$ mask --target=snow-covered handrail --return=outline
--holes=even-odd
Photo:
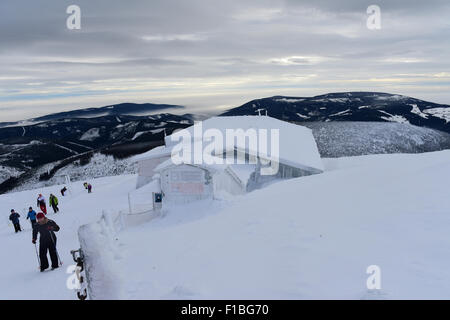
[[[120,299],[122,295],[120,273],[116,271],[115,261],[121,257],[118,247],[116,243],[118,233],[125,228],[124,216],[122,212],[113,212],[103,211],[102,215],[99,221],[81,226],[78,231],[78,235],[81,248],[84,254],[85,269],[88,286],[89,299],[101,300],[106,299]]]

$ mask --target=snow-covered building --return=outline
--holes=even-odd
[[[182,202],[213,197],[223,192],[235,195],[251,191],[277,179],[286,179],[320,173],[324,170],[315,140],[310,129],[266,116],[235,116],[231,117],[213,117],[166,137],[164,146],[158,147],[133,158],[138,164],[138,174],[137,189],[157,178],[166,201]],[[181,150],[183,157],[175,161],[173,155]],[[210,155],[206,160],[205,152],[207,148]]]
[[[156,168],[155,171],[160,182],[160,186],[166,201],[181,202],[188,202],[194,200],[199,200],[213,197],[223,191],[235,195],[246,193],[246,181],[241,180],[230,166],[224,165],[213,165],[181,164],[176,165],[169,159]]]

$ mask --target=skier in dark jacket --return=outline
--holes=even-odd
[[[67,189],[66,187],[62,187],[64,188],[60,190],[62,196],[65,196],[65,191],[66,193]]]
[[[13,224],[15,229],[15,233],[19,232],[20,231],[21,233],[20,219],[19,221],[20,215],[12,209],[11,212],[10,217],[9,215],[9,220],[11,220]]]
[[[27,215],[27,221],[29,218],[32,226],[32,229],[36,223],[36,212],[31,208],[33,207],[29,207],[29,211]]]
[[[51,270],[58,268],[58,256],[56,248],[57,239],[54,232],[58,232],[60,229],[58,225],[52,220],[47,219],[43,213],[39,212],[37,215],[37,223],[33,229],[32,239],[32,243],[36,245],[37,236],[38,232],[40,234],[39,251],[40,261],[41,265],[40,267],[41,273],[49,267],[49,264],[47,256],[47,251],[49,251],[51,260]]]
[[[58,203],[58,198],[52,194],[50,194],[49,201],[50,206],[52,207],[55,214],[58,212],[59,212]]]

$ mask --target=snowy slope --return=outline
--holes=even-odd
[[[380,155],[332,159],[324,159],[326,171],[322,174],[280,182],[240,197],[194,203],[178,207],[165,207],[163,217],[135,226],[130,226],[118,236],[117,246],[120,250],[120,257],[114,261],[114,269],[121,282],[112,287],[121,292],[111,294],[125,298],[152,299],[284,298],[290,299],[331,298],[353,299],[394,298],[450,298],[450,242],[448,238],[448,226],[450,222],[450,202],[447,183],[450,179],[450,150],[431,153]],[[46,189],[0,195],[0,209],[5,218],[0,221],[0,236],[3,257],[10,257],[1,267],[0,283],[9,289],[0,291],[0,299],[73,299],[76,295],[65,287],[65,269],[39,274],[29,229],[22,234],[13,234],[12,226],[7,226],[6,217],[12,207],[18,210],[34,204],[37,193],[43,191],[45,195],[60,189],[56,187]],[[78,184],[74,185],[73,195],[61,200],[61,215],[49,215],[63,228],[58,235],[58,247],[66,266],[72,262],[68,251],[79,247],[75,230],[82,224],[98,220],[103,210],[127,210],[127,193],[135,187],[136,175],[93,179],[94,193],[89,195]],[[382,291],[378,294],[366,290],[366,267],[374,264],[381,267]]]
[[[318,146],[321,157],[343,157],[373,154],[396,153],[417,153],[437,151],[446,149],[450,149],[450,134],[440,131],[408,124],[376,122],[356,122],[339,121],[335,122],[303,122],[302,125],[311,129]]]
[[[127,159],[116,159],[112,156],[106,155],[99,153],[94,153],[87,164],[82,165],[79,160],[60,169],[52,178],[47,181],[40,181],[39,176],[47,172],[48,168],[52,168],[60,162],[51,163],[47,166],[42,167],[37,170],[34,175],[27,179],[23,179],[20,185],[14,188],[13,192],[35,189],[62,183],[65,181],[65,176],[68,175],[72,182],[82,182],[95,178],[132,174],[136,173],[136,165],[132,163]]]
[[[128,298],[175,299],[289,299],[334,298],[345,299],[450,298],[450,267],[448,231],[450,220],[450,201],[447,182],[450,178],[450,151],[412,155],[382,155],[335,159],[326,159],[326,173],[282,182],[233,200],[199,202],[191,205],[166,209],[164,218],[128,230],[120,236],[123,258],[119,264],[122,275],[126,280],[120,289],[121,295]],[[366,287],[366,267],[378,264],[382,273],[382,291],[370,293]]]
[[[73,183],[72,188],[72,194],[62,198],[59,192],[62,186],[47,187],[40,189],[0,195],[0,210],[2,217],[0,221],[0,236],[2,260],[8,263],[2,263],[0,275],[0,282],[3,288],[8,288],[0,291],[0,299],[76,299],[75,293],[66,288],[66,281],[69,275],[65,273],[68,266],[74,264],[69,251],[79,248],[77,233],[78,227],[83,224],[97,221],[101,215],[102,209],[109,210],[124,210],[128,209],[127,193],[135,188],[136,175],[124,175],[90,180],[93,186],[93,194],[87,194],[81,183]],[[29,220],[25,220],[24,210],[30,206],[36,207],[37,193],[42,193],[48,199],[49,194],[53,193],[58,196],[60,204],[60,213],[55,215],[51,209],[48,217],[54,220],[62,229],[57,233],[58,243],[58,251],[64,263],[62,268],[58,270],[39,273],[37,259],[34,246],[31,242],[31,228]],[[22,233],[14,234],[12,225],[8,225],[9,212],[13,208],[21,214],[21,225],[26,228]]]
[[[0,183],[10,178],[11,177],[16,177],[23,173],[15,168],[5,166],[1,166],[0,164]]]

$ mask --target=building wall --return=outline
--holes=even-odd
[[[164,195],[164,201],[180,203],[184,203],[203,199],[212,198],[214,193],[213,182],[211,174],[208,171],[201,168],[188,165],[181,165],[177,166],[173,166],[161,171],[161,189]]]
[[[218,173],[214,174],[213,178],[214,192],[215,195],[219,195],[223,192],[226,192],[232,195],[237,195],[242,194],[246,192],[246,188],[239,183],[226,171],[219,171]]]
[[[265,185],[269,183],[278,180],[295,178],[314,174],[318,173],[293,167],[280,163],[278,173],[275,175],[260,175],[260,166],[257,166],[256,172],[252,174],[249,180],[247,187],[247,191],[249,192],[253,190],[261,188]]]
[[[170,158],[169,156],[164,156],[166,157],[163,157],[152,159],[143,160],[138,162],[138,175],[136,188],[139,188],[151,182],[152,178],[155,174],[154,169],[160,164]]]
[[[253,158],[248,153],[244,153],[238,150],[234,150],[231,154],[234,162],[237,163],[237,158],[244,159],[245,164],[253,163],[257,163],[255,172],[251,176],[247,183],[247,185],[245,188],[246,192],[248,192],[261,188],[265,185],[274,181],[284,179],[288,179],[320,173],[318,170],[314,171],[305,170],[294,167],[281,163],[279,163],[279,169],[277,174],[273,175],[260,175],[260,161],[259,157]],[[227,154],[224,152],[216,156],[226,159]]]

